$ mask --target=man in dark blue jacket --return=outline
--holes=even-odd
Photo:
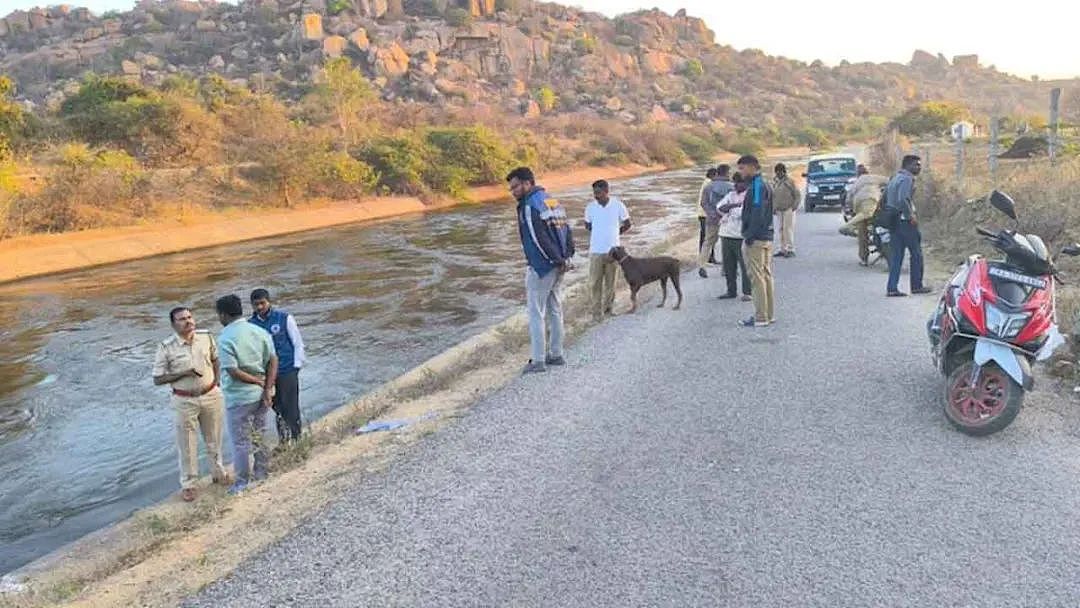
[[[510,192],[517,201],[517,219],[519,234],[527,263],[526,276],[526,292],[531,348],[531,358],[523,373],[545,372],[548,365],[558,366],[565,365],[563,354],[563,319],[559,289],[564,274],[570,267],[575,248],[566,213],[557,200],[550,197],[543,188],[536,185],[534,173],[528,167],[518,167],[507,176]],[[546,333],[550,338],[550,344],[546,339]]]
[[[747,261],[749,266],[752,286],[751,290],[755,311],[754,316],[740,323],[746,327],[762,327],[774,323],[774,306],[771,244],[774,237],[773,220],[774,214],[771,186],[762,178],[758,159],[751,155],[744,155],[737,162],[739,171],[748,185],[742,208],[742,233]]]

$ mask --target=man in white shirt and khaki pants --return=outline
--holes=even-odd
[[[593,320],[600,321],[604,314],[612,314],[616,274],[618,265],[608,254],[613,247],[621,246],[620,235],[630,229],[631,223],[627,208],[619,198],[610,196],[609,185],[605,180],[598,180],[592,184],[594,199],[585,209],[585,227],[590,232],[589,265],[589,279]]]

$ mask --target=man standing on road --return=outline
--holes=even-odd
[[[913,294],[925,294],[931,291],[923,282],[923,260],[921,248],[921,239],[914,202],[914,179],[921,171],[921,158],[916,155],[907,155],[902,158],[902,168],[888,183],[886,195],[886,206],[892,209],[897,218],[891,231],[890,248],[891,256],[887,292],[887,297],[902,297],[908,295],[898,289],[901,267],[903,261],[905,249],[910,252],[910,289]]]
[[[267,331],[272,338],[279,365],[273,400],[273,409],[276,413],[276,426],[279,438],[282,443],[295,441],[300,438],[302,428],[299,401],[299,372],[306,360],[304,344],[294,317],[286,311],[272,307],[268,290],[261,288],[251,291],[250,298],[254,311],[249,321]]]
[[[705,209],[702,203],[705,199],[705,192],[708,187],[716,176],[716,167],[710,167],[706,172],[705,178],[702,184],[696,201],[697,213],[699,224],[699,251],[705,243],[707,218]],[[712,264],[716,264],[715,252],[711,252],[707,263]]]
[[[219,298],[215,304],[219,319],[224,328],[219,337],[220,366],[223,372],[222,387],[225,397],[229,429],[233,445],[233,461],[235,481],[228,491],[234,495],[243,492],[252,480],[257,481],[267,478],[269,463],[269,451],[263,433],[265,429],[266,415],[271,406],[278,368],[278,361],[270,334],[244,319],[242,302],[238,296],[230,295]],[[252,476],[250,459],[254,443],[254,471]]]
[[[571,267],[571,261],[575,251],[572,233],[564,210],[556,199],[550,198],[542,187],[537,186],[532,170],[526,167],[519,167],[510,172],[506,178],[512,195],[517,201],[517,221],[519,234],[527,264],[525,284],[531,348],[531,358],[522,373],[538,373],[547,371],[547,365],[558,366],[565,365],[563,354],[563,318],[559,290],[564,275]],[[550,332],[550,343],[545,339]]]
[[[589,266],[589,278],[593,319],[599,322],[604,314],[612,314],[615,295],[614,291],[618,264],[608,254],[613,247],[620,246],[620,236],[631,228],[630,216],[626,207],[620,199],[610,196],[609,185],[605,180],[598,180],[592,184],[594,200],[587,205],[585,212],[585,228],[590,231]]]
[[[738,159],[738,170],[747,181],[747,189],[742,209],[742,234],[752,282],[752,296],[754,303],[755,315],[741,322],[743,327],[762,327],[774,323],[774,303],[771,247],[774,236],[773,221],[772,187],[764,181],[760,173],[760,164],[756,156],[746,155]]]
[[[742,251],[742,228],[741,215],[747,184],[741,173],[736,172],[733,177],[734,189],[718,205],[718,210],[722,215],[719,230],[724,271],[728,291],[717,298],[722,300],[733,299],[738,296],[737,280],[740,273],[742,278],[743,300],[750,301],[752,292],[746,266]]]
[[[707,278],[708,274],[705,267],[719,239],[719,229],[720,215],[717,210],[717,205],[733,188],[733,184],[729,179],[730,165],[722,164],[716,168],[716,173],[712,181],[702,192],[701,206],[706,214],[706,230],[704,242],[699,251],[698,261],[699,265],[698,273],[700,277]]]
[[[176,307],[168,315],[175,334],[158,344],[152,372],[154,385],[170,384],[172,390],[171,405],[175,413],[175,426],[180,470],[181,498],[188,503],[196,498],[196,484],[199,474],[197,431],[201,431],[211,466],[211,475],[215,483],[226,484],[228,480],[221,458],[222,426],[224,415],[224,402],[222,393],[218,388],[218,355],[215,341],[206,330],[198,330],[191,311],[185,307]]]
[[[774,169],[774,177],[772,185],[774,210],[780,223],[780,247],[773,257],[795,257],[794,239],[795,233],[795,213],[799,205],[801,197],[800,191],[794,181],[788,174],[786,164],[778,163]]]
[[[858,240],[858,255],[862,266],[869,266],[870,224],[876,211],[881,192],[881,187],[886,181],[883,177],[870,174],[865,165],[859,164],[856,171],[858,177],[847,192],[845,202],[854,212],[853,217],[839,229],[840,233],[847,236],[855,236]]]

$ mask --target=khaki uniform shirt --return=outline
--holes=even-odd
[[[196,330],[191,342],[186,342],[175,333],[158,344],[153,369],[153,376],[180,373],[193,368],[202,375],[201,377],[187,376],[171,383],[173,389],[194,393],[204,393],[214,382],[214,361],[218,359],[217,346],[210,333],[204,330]]]

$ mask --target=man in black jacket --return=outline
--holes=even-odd
[[[755,315],[741,322],[743,327],[764,327],[774,322],[774,305],[772,265],[772,243],[774,236],[773,222],[774,212],[772,198],[772,188],[761,176],[760,164],[757,158],[751,155],[745,155],[738,159],[738,170],[747,181],[748,186],[742,209],[742,233],[747,261],[750,269]]]

